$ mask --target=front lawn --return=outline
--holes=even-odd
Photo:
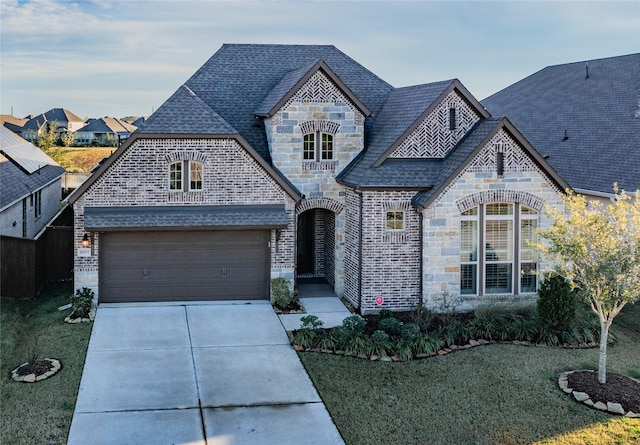
[[[0,444],[42,444],[46,445],[65,444],[72,418],[85,359],[92,323],[66,324],[63,320],[70,310],[58,311],[58,307],[68,303],[73,290],[71,283],[48,285],[38,299],[31,300],[2,297],[0,301],[0,322],[1,366],[0,389],[1,410],[0,415]],[[40,358],[55,358],[61,361],[62,369],[50,378],[36,383],[19,383],[11,380],[11,371],[28,360],[34,350]]]
[[[640,443],[640,420],[617,417],[599,412],[574,402],[557,388],[556,373],[570,369],[597,369],[598,349],[565,349],[494,344],[427,359],[400,363],[377,362],[351,357],[305,352],[300,357],[347,444],[521,444],[540,443],[557,445],[572,444],[605,444]],[[609,347],[608,371],[640,377],[640,303],[626,308],[612,326],[618,342]]]

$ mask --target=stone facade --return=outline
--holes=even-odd
[[[341,210],[345,203],[345,188],[336,182],[335,178],[358,154],[364,147],[364,116],[339,88],[319,69],[271,118],[264,122],[273,165],[291,181],[302,194],[306,202],[317,202],[318,207],[332,211],[335,214],[318,213],[316,227],[317,251],[323,253],[316,256],[316,275],[322,275],[333,284],[336,292],[342,294],[344,286],[344,218],[342,214],[328,207],[337,207]],[[333,134],[333,159],[309,161],[303,158],[303,135],[315,132]],[[336,204],[326,204],[328,199]]]
[[[74,204],[75,230],[75,248],[79,248],[84,233],[84,207],[179,205],[193,204],[218,205],[284,204],[288,215],[289,227],[276,233],[275,229],[271,231],[271,276],[293,280],[295,263],[295,202],[282,188],[237,141],[230,139],[150,139],[137,139],[86,191]],[[169,190],[169,164],[177,159],[196,159],[203,162],[203,187],[201,191],[174,192]],[[99,234],[95,232],[92,236],[91,256],[75,256],[75,288],[88,287],[98,293],[98,264],[100,240]]]
[[[423,213],[423,301],[427,306],[438,307],[445,291],[460,302],[462,308],[470,308],[482,302],[498,299],[513,299],[514,295],[485,296],[460,298],[460,227],[461,213],[480,204],[497,202],[520,203],[538,210],[538,227],[545,228],[550,224],[543,211],[544,204],[561,205],[559,191],[548,176],[540,170],[509,134],[503,129],[496,134],[457,177],[452,180],[444,192]],[[498,177],[495,163],[495,154],[498,149],[505,152],[504,176]],[[538,270],[542,271],[551,268],[551,264],[539,263]],[[516,298],[529,298],[535,295],[521,295]]]

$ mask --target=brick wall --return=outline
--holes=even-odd
[[[75,248],[79,248],[84,232],[84,206],[171,205],[195,205],[284,204],[289,218],[289,227],[277,233],[273,230],[271,236],[271,276],[292,280],[294,276],[295,252],[295,202],[234,139],[139,139],[133,143],[87,191],[74,203],[75,223]],[[169,163],[176,158],[197,159],[203,161],[203,190],[195,192],[170,192],[168,179]],[[90,257],[75,257],[75,288],[86,286],[98,291],[98,278],[99,234],[93,234],[92,253]]]
[[[362,272],[361,313],[375,312],[383,308],[399,310],[412,308],[420,301],[420,215],[410,204],[411,198],[415,195],[416,191],[388,192],[363,191],[362,244]],[[386,211],[405,211],[404,231],[391,232],[386,229]],[[375,297],[383,297],[384,303],[380,306],[376,305]]]
[[[345,227],[344,236],[344,289],[343,296],[357,308],[359,305],[359,294],[360,290],[359,286],[360,270],[360,246],[359,239],[361,231],[360,218],[360,201],[361,197],[360,193],[351,188],[347,188],[345,199],[346,206],[344,212]]]

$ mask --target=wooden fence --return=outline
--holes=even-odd
[[[73,278],[73,226],[49,226],[37,240],[0,236],[0,295],[7,296],[35,298],[39,293],[46,282]]]

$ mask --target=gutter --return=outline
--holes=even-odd
[[[361,304],[362,300],[362,282],[363,266],[362,268],[363,260],[362,256],[363,250],[363,228],[362,230],[363,222],[363,196],[362,191],[358,190],[355,192],[360,196],[359,205],[359,243],[358,280],[358,309],[362,312]]]

